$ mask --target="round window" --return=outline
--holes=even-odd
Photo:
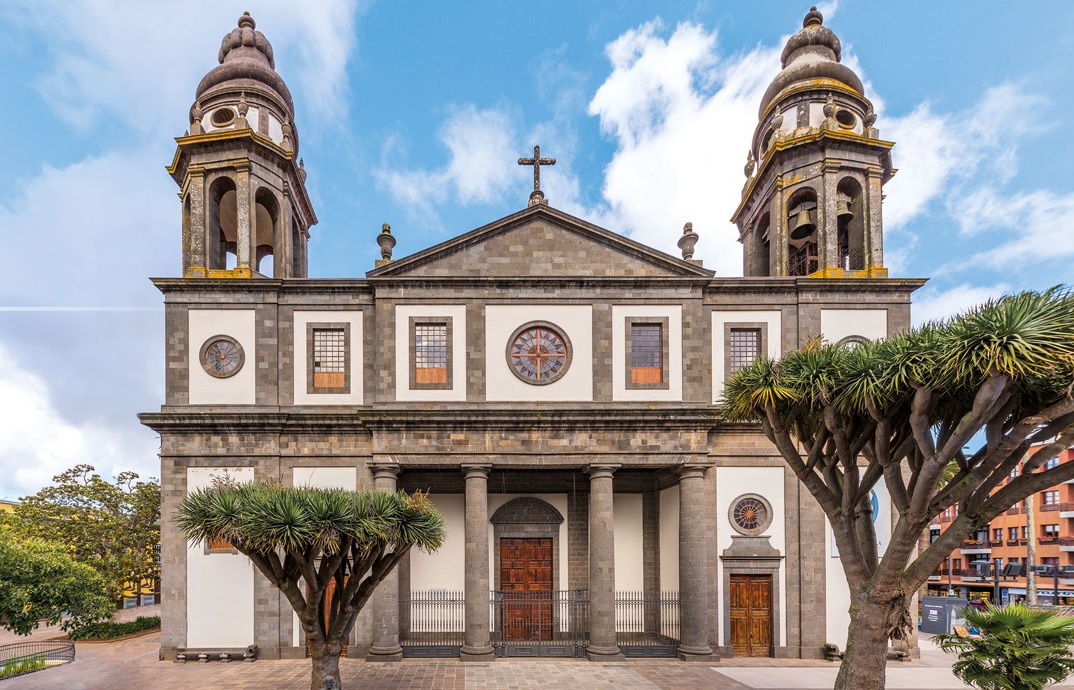
[[[210,118],[212,125],[219,127],[223,127],[232,123],[235,118],[235,113],[229,107],[223,107],[214,111]]]
[[[571,349],[569,340],[558,327],[542,322],[532,322],[524,325],[515,331],[508,344],[507,357],[509,367],[516,377],[527,383],[535,385],[544,385],[556,381],[565,374],[570,365]]]
[[[204,343],[200,351],[199,359],[206,372],[217,378],[225,378],[235,375],[242,367],[244,363],[244,351],[240,344],[234,339],[228,336],[218,335],[210,338]]]
[[[857,119],[855,115],[852,111],[845,109],[840,109],[836,112],[835,117],[840,127],[845,129],[849,129],[855,126]]]
[[[734,528],[739,532],[746,535],[758,535],[768,528],[772,521],[772,512],[770,504],[761,496],[754,494],[746,494],[736,499],[732,502],[729,512],[729,518]]]

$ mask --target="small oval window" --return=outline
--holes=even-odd
[[[235,118],[235,113],[229,108],[225,107],[216,110],[211,117],[212,124],[218,127],[226,126],[232,123]]]
[[[857,119],[852,111],[845,109],[839,109],[836,113],[835,117],[841,128],[848,129],[852,128],[855,126]]]

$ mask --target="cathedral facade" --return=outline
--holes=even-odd
[[[303,656],[306,644],[289,605],[243,556],[224,544],[189,545],[175,526],[175,509],[185,493],[220,476],[322,487],[426,490],[446,518],[447,540],[436,554],[414,553],[380,587],[355,628],[348,653],[378,660],[434,655],[486,660],[502,655],[585,656],[596,661],[665,654],[696,661],[740,656],[819,657],[825,642],[845,645],[850,597],[823,513],[757,427],[726,423],[717,415],[725,380],[758,356],[776,357],[814,338],[848,342],[880,338],[910,327],[910,295],[924,281],[889,278],[883,262],[882,187],[895,171],[860,79],[840,61],[839,41],[813,9],[782,52],[783,68],[765,94],[747,161],[741,204],[731,212],[743,245],[743,277],[719,277],[692,257],[697,235],[686,225],[675,257],[555,209],[539,190],[540,151],[534,151],[534,191],[524,209],[407,257],[393,258],[395,239],[386,225],[377,239],[384,257],[361,279],[307,279],[307,244],[316,216],[306,189],[291,94],[275,70],[272,47],[247,14],[223,39],[217,67],[202,79],[169,172],[181,190],[182,276],[153,279],[164,296],[166,320],[166,398],[160,410],[140,417],[161,435],[163,659],[185,652],[216,654],[256,647],[267,658]],[[874,497],[880,535],[890,530],[890,505],[882,492]]]

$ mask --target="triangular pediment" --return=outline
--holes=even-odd
[[[367,273],[367,277],[462,278],[661,278],[710,278],[714,273],[698,265],[663,252],[545,205],[538,204],[412,255],[388,263]]]

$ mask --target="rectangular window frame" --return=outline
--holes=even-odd
[[[1057,538],[1060,533],[1058,524],[1043,524],[1042,527],[1042,534],[1043,538]]]
[[[351,390],[351,374],[352,370],[351,353],[351,339],[350,322],[307,322],[306,327],[306,392],[311,395],[320,394],[349,394]],[[314,334],[314,330],[343,330],[344,362],[344,377],[343,386],[331,387],[314,385]]]
[[[731,332],[737,330],[756,330],[760,332],[758,356],[763,357],[768,355],[768,322],[726,322],[724,326],[723,341],[724,363],[723,361],[725,383],[730,380],[733,375],[731,368]]]
[[[207,539],[204,543],[203,553],[206,555],[219,554],[238,554],[239,552],[231,543],[223,539],[213,540]]]
[[[409,352],[409,367],[408,378],[410,390],[454,390],[453,377],[453,320],[451,316],[436,316],[420,317],[410,316],[409,321],[409,332],[408,336]],[[418,325],[440,325],[445,326],[446,348],[446,380],[441,383],[417,383],[417,330]]]
[[[670,386],[669,365],[669,317],[633,315],[624,317],[624,337],[625,341],[624,374],[625,390],[669,390]],[[632,351],[633,347],[632,330],[635,325],[659,325],[661,332],[661,382],[633,383]]]
[[[1042,492],[1042,505],[1058,505],[1060,502],[1059,498],[1060,498],[1058,490],[1049,490]]]

